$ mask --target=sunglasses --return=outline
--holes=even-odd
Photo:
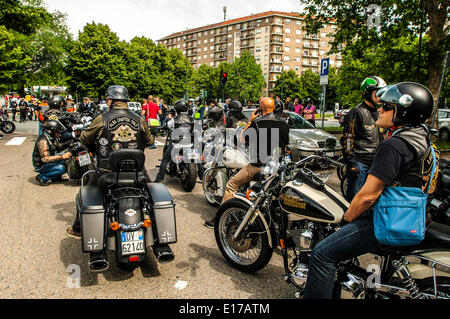
[[[387,103],[383,103],[381,106],[384,112],[385,111],[390,111],[395,109],[395,106]]]

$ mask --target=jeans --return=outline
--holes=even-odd
[[[46,181],[54,179],[60,177],[64,174],[66,173],[66,168],[64,162],[65,161],[57,161],[59,162],[55,162],[46,164],[39,168],[35,168],[36,172],[38,172],[43,181]]]
[[[380,248],[374,234],[373,223],[373,213],[366,213],[364,216],[344,226],[339,230],[317,244],[312,251],[309,267],[308,276],[305,288],[303,299],[331,299],[334,285],[336,269],[339,262],[351,259],[369,253],[374,253]]]
[[[347,169],[347,192],[345,198],[348,202],[351,202],[357,193],[360,191],[364,184],[367,178],[368,173],[370,166],[366,164],[360,162],[356,162],[360,172],[358,176],[355,178],[351,177],[349,173],[349,166]]]
[[[171,160],[171,155],[173,147],[174,147],[173,144],[169,144],[165,149],[162,161],[161,162],[159,171],[156,178],[159,181],[163,181],[167,170],[167,167]]]

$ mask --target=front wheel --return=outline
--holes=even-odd
[[[6,134],[11,134],[15,131],[16,127],[14,123],[10,121],[4,121],[0,127],[0,130]]]
[[[233,235],[238,228],[249,208],[248,204],[238,199],[231,199],[222,205],[219,209],[216,216],[214,229],[216,242],[223,256],[232,267],[242,272],[251,273],[258,271],[267,265],[271,258],[273,251],[269,244],[268,234],[260,217],[257,217],[253,223],[245,228],[237,239],[233,239]]]
[[[181,183],[183,190],[187,192],[191,192],[194,188],[196,183],[197,175],[197,167],[195,163],[188,163],[180,167],[181,173]]]

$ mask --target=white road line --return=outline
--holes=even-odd
[[[26,137],[15,137],[12,139],[7,143],[4,145],[11,146],[18,146],[22,144],[26,139]]]

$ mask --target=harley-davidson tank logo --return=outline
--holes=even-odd
[[[130,217],[134,216],[135,214],[136,216],[136,211],[133,209],[127,209],[129,210],[125,211],[125,214]]]
[[[286,206],[294,207],[302,209],[306,209],[306,203],[304,202],[299,198],[291,196],[288,195],[283,193],[280,198],[283,202],[283,204],[288,205]]]
[[[112,132],[114,134],[113,141],[126,142],[136,140],[136,132],[132,128],[127,125],[121,125],[118,129]]]

